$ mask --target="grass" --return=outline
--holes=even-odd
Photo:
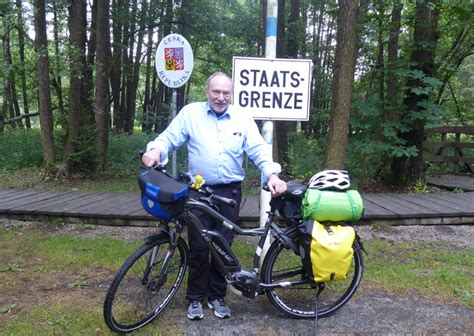
[[[15,226],[0,229],[0,330],[2,335],[110,335],[102,319],[102,305],[106,289],[114,273],[130,253],[141,241],[131,243],[106,236],[87,238],[55,234],[58,227],[35,224],[27,227]],[[431,301],[454,303],[474,307],[473,294],[474,251],[470,249],[455,249],[447,243],[429,242],[392,243],[386,240],[372,240],[365,243],[370,256],[365,258],[365,273],[359,295],[369,291],[381,291],[404,296],[419,295]],[[167,323],[174,320],[175,316],[165,312],[160,323],[155,323],[152,328],[145,328],[136,335],[180,333],[179,326]],[[242,239],[237,239],[233,249],[247,268],[251,265],[255,246]],[[95,230],[93,226],[86,230]]]
[[[3,335],[81,335],[97,335],[105,333],[107,328],[103,325],[101,317],[101,307],[96,307],[92,309],[88,306],[77,305],[73,302],[65,302],[58,304],[51,305],[43,303],[39,303],[32,306],[22,317],[8,321],[4,330]]]
[[[128,256],[142,241],[131,243],[105,236],[93,240],[67,236],[59,236],[45,237],[44,233],[37,231],[32,231],[22,236],[15,247],[27,254],[32,254],[40,255],[44,258],[41,266],[42,270],[47,271],[55,269],[59,269],[68,272],[73,271],[82,267],[96,267],[107,268],[111,270],[116,270]],[[3,242],[10,241],[15,241],[16,234],[8,229],[0,228],[0,238]]]
[[[394,244],[381,240],[374,240],[365,244],[370,255],[367,259],[365,282],[371,287],[387,291],[393,291],[405,295],[415,292],[428,297],[462,302],[474,308],[474,301],[473,297],[474,291],[474,249],[457,250],[447,243],[441,242],[407,242]]]

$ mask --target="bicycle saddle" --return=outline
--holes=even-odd
[[[303,198],[304,195],[308,187],[307,185],[300,181],[288,181],[287,184],[287,191],[282,195],[286,197]]]

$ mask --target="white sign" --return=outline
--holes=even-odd
[[[156,54],[155,66],[159,78],[165,85],[171,88],[178,88],[185,84],[189,79],[192,73],[194,61],[193,52],[189,43],[184,37],[178,34],[170,34],[163,38],[158,47]]]
[[[276,59],[233,57],[233,81],[234,87],[233,104],[248,110],[254,119],[275,120],[300,120],[305,121],[309,119],[311,79],[311,70],[312,64],[311,60]]]

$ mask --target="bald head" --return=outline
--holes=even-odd
[[[219,114],[224,113],[227,109],[231,101],[233,89],[233,84],[231,78],[222,72],[216,72],[209,77],[207,81],[206,88],[206,95],[209,105],[213,111]]]

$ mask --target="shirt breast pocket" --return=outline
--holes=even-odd
[[[228,136],[227,141],[227,149],[233,153],[237,155],[239,155],[243,150],[243,133],[239,131],[234,131]]]

